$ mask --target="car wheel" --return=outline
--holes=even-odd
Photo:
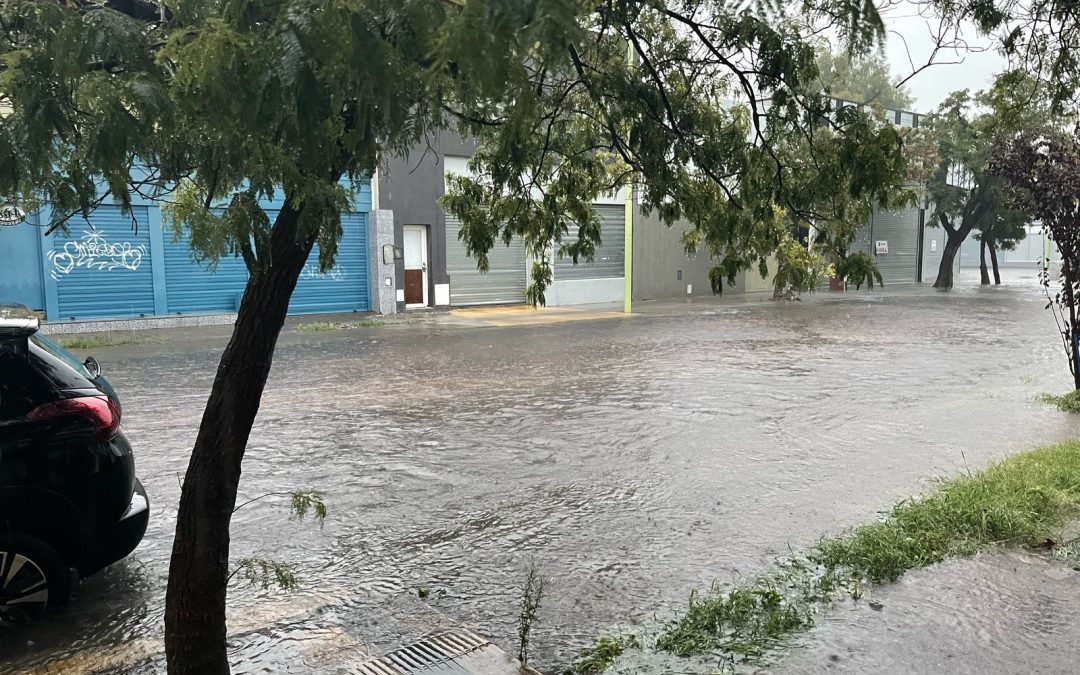
[[[61,606],[66,603],[70,595],[71,583],[69,570],[56,550],[39,539],[24,534],[12,534],[7,536],[0,536],[0,619],[17,621],[32,619],[42,614],[47,608]]]

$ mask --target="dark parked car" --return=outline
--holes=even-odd
[[[20,619],[36,616],[47,608],[65,604],[69,596],[74,572],[82,579],[127,556],[140,541],[147,527],[149,509],[145,491],[136,477],[131,446],[121,430],[121,406],[114,390],[91,357],[83,362],[38,331],[38,319],[25,307],[0,305],[0,619]]]

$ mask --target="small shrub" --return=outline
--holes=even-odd
[[[547,580],[540,572],[538,568],[533,562],[527,568],[520,613],[518,619],[519,651],[519,660],[524,667],[528,664],[529,650],[531,632],[536,620],[546,588]]]

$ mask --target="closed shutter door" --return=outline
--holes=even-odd
[[[939,227],[929,227],[929,219],[932,209],[926,209],[925,221],[923,233],[923,268],[922,283],[932,283],[936,280],[943,255],[946,238],[946,231]]]
[[[624,250],[625,210],[623,206],[615,205],[598,205],[594,207],[601,220],[601,245],[596,248],[593,261],[589,264],[582,259],[576,266],[571,257],[555,258],[555,281],[593,279],[622,277],[624,273]],[[569,236],[576,236],[576,232],[572,230]]]
[[[50,236],[52,247],[49,253],[49,273],[56,282],[59,319],[140,317],[155,314],[153,276],[147,207],[132,207],[130,214],[123,214],[119,206],[99,206],[88,219],[70,220],[68,233]]]
[[[489,253],[489,271],[484,275],[477,270],[476,260],[467,255],[464,242],[459,239],[460,221],[448,214],[446,218],[447,270],[450,280],[450,305],[496,304],[501,303],[519,303],[524,301],[524,294],[527,286],[526,271],[526,244],[516,236],[508,247],[498,240]]]
[[[300,277],[289,306],[289,312],[293,314],[333,312],[368,311],[370,307],[368,292],[368,271],[366,214],[342,214],[342,236],[339,242],[335,268],[324,273],[318,270],[318,246],[314,250]],[[167,233],[165,248],[168,312],[173,313],[191,313],[233,311],[237,309],[248,278],[247,268],[242,258],[235,256],[223,257],[213,269],[205,263],[196,262],[189,247],[187,231],[176,241]],[[267,211],[271,221],[277,216],[277,211]]]
[[[913,283],[917,281],[918,238],[918,209],[906,209],[898,211],[876,211],[873,216],[873,251],[876,251],[876,242],[886,241],[888,245],[888,254],[876,256],[875,260],[886,284]]]
[[[289,312],[294,314],[332,312],[368,311],[370,307],[368,283],[367,214],[343,213],[341,217],[342,232],[335,259],[335,266],[327,272],[320,272],[318,261],[319,250],[316,246],[302,272],[289,307]],[[277,216],[276,212],[270,212],[271,219]]]
[[[212,270],[205,262],[197,262],[190,247],[187,228],[183,228],[177,240],[167,228],[164,234],[164,251],[167,307],[168,313],[177,314],[236,311],[248,277],[247,267],[241,257],[229,255],[220,259]]]

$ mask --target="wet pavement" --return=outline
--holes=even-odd
[[[944,673],[980,675],[1010,675],[1016,673],[1076,673],[1080,639],[1080,571],[1073,569],[1079,561],[1061,561],[1029,553],[1009,552],[950,561],[873,590],[880,609],[875,610],[866,602],[846,602],[827,614],[822,624],[796,642],[797,647],[786,651],[774,668],[763,671],[786,675],[818,673]]]
[[[333,673],[366,654],[396,647],[441,626],[463,624],[516,654],[516,619],[526,567],[534,562],[551,580],[533,639],[534,665],[551,672],[597,635],[616,625],[651,621],[683,606],[690,591],[763,567],[789,550],[869,519],[898,499],[925,489],[933,477],[980,466],[1013,450],[1078,436],[1080,422],[1034,402],[1036,393],[1065,391],[1070,383],[1052,321],[1032,274],[1010,275],[1006,287],[979,289],[966,277],[954,293],[907,289],[881,294],[818,295],[801,302],[704,302],[643,305],[635,318],[479,328],[438,319],[392,326],[284,334],[244,464],[242,498],[295,489],[318,489],[331,510],[324,527],[288,519],[285,496],[262,499],[236,512],[232,530],[233,556],[261,556],[296,564],[300,587],[292,594],[235,584],[229,594],[234,672]],[[219,328],[175,332],[169,342],[95,350],[125,402],[125,422],[154,511],[146,538],[130,559],[81,584],[68,610],[33,628],[0,627],[0,671],[160,673],[164,588],[179,485],[226,332]],[[846,645],[884,640],[872,622],[855,620],[821,647],[824,658]],[[865,670],[895,671],[884,661],[863,661]]]

